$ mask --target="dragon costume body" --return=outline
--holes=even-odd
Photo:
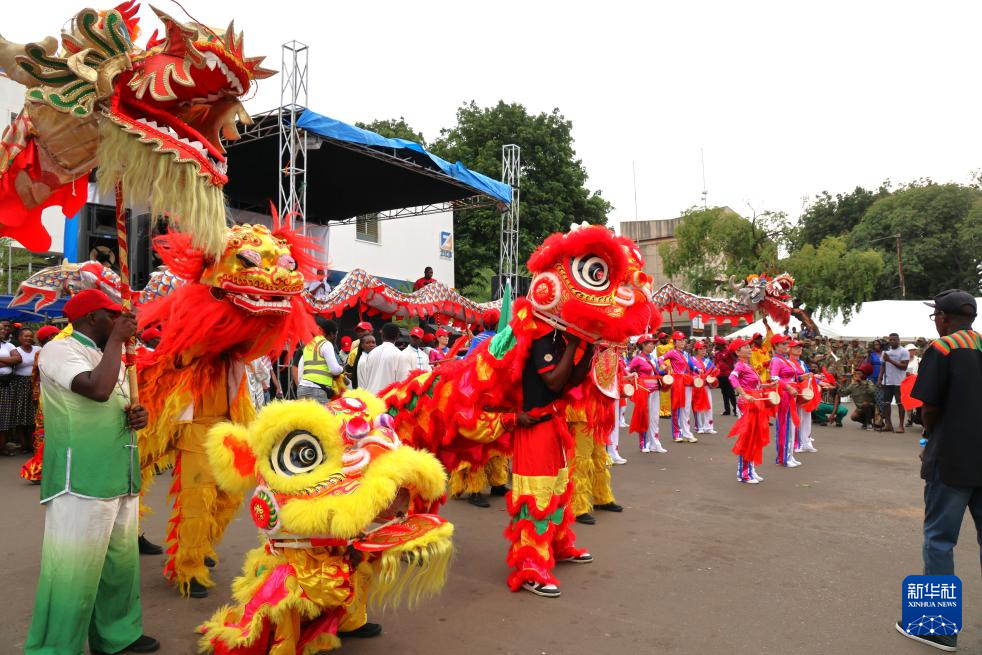
[[[260,66],[263,58],[244,57],[242,36],[231,25],[221,34],[196,23],[182,23],[154,8],[164,27],[159,38],[156,30],[141,49],[134,42],[139,32],[138,3],[130,0],[109,11],[81,10],[61,34],[61,48],[52,36],[23,46],[0,38],[0,65],[7,77],[27,87],[25,106],[0,141],[0,236],[11,236],[32,251],[48,250],[51,240],[40,220],[43,208],[60,205],[65,216],[73,217],[87,200],[87,178],[97,166],[99,187],[108,192],[123,184],[129,202],[147,206],[154,217],[167,217],[172,226],[194,236],[194,246],[217,257],[224,245],[225,214],[222,189],[227,181],[227,166],[221,139],[238,139],[236,121],[250,122],[240,100],[251,90],[253,82],[275,73]]]
[[[186,594],[193,579],[204,587],[213,585],[204,558],[216,558],[214,548],[242,500],[239,495],[217,488],[205,452],[205,436],[212,425],[227,420],[245,424],[252,420],[254,411],[245,377],[245,362],[311,340],[316,326],[300,297],[306,270],[312,272],[318,265],[307,252],[311,244],[288,228],[271,231],[264,226],[239,225],[228,229],[224,251],[218,259],[192,247],[189,236],[175,232],[155,239],[156,252],[184,282],[167,295],[141,307],[138,317],[140,327],[163,326],[161,344],[138,361],[140,389],[152,423],[140,433],[140,450],[145,478],[156,466],[174,460],[172,492],[174,506],[168,529],[165,574]]]
[[[683,290],[670,283],[664,285],[653,294],[653,301],[665,311],[679,311],[708,320],[736,323],[741,320],[752,323],[757,312],[762,312],[782,325],[786,325],[793,311],[790,292],[795,283],[795,279],[785,272],[773,277],[762,274],[751,274],[743,281],[737,282],[731,277],[729,281],[736,296],[729,299],[700,296]]]
[[[452,550],[452,525],[434,514],[405,514],[411,504],[436,502],[445,492],[446,474],[433,455],[401,445],[382,401],[365,391],[350,391],[324,406],[311,401],[276,402],[264,408],[250,424],[221,423],[210,429],[206,451],[219,484],[229,494],[238,495],[257,485],[250,502],[250,512],[266,543],[247,554],[242,573],[233,583],[234,605],[224,607],[200,627],[202,651],[224,655],[311,655],[340,646],[339,634],[357,629],[367,623],[366,606],[394,605],[404,593],[410,603],[439,590],[444,584]]]
[[[612,399],[619,394],[617,375],[618,348],[660,320],[652,301],[650,279],[643,271],[643,258],[631,240],[614,235],[602,226],[574,225],[569,233],[552,235],[534,252],[527,265],[533,276],[528,297],[516,301],[509,325],[463,360],[442,364],[436,371],[418,372],[382,391],[402,441],[434,453],[450,471],[465,463],[479,468],[495,450],[513,453],[512,487],[507,500],[512,520],[504,535],[511,543],[507,562],[513,570],[507,583],[515,591],[527,583],[552,585],[557,582],[551,571],[557,559],[575,559],[584,556],[569,526],[572,516],[568,506],[572,490],[569,467],[573,457],[573,438],[566,425],[566,406],[575,402],[604,441],[613,424]],[[523,411],[523,382],[538,339],[560,339],[565,332],[595,346],[589,383],[578,387],[584,392],[575,396],[569,388],[546,406],[532,412],[544,428],[530,429],[517,426],[517,414]]]

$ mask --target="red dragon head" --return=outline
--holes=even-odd
[[[730,284],[735,293],[736,299],[742,303],[764,312],[773,319],[782,325],[787,325],[791,316],[792,304],[791,292],[795,283],[794,277],[787,273],[782,273],[774,277],[763,274],[749,274],[744,281],[736,282],[731,276]]]
[[[628,238],[614,235],[607,227],[583,223],[571,226],[570,232],[553,234],[533,253],[528,262],[528,269],[533,275],[528,298],[537,315],[591,342],[604,341],[614,343],[624,342],[631,336],[656,328],[660,322],[660,312],[652,303],[651,278],[643,270],[644,260],[636,245]]]
[[[222,33],[197,23],[182,23],[154,8],[164,27],[161,38],[154,33],[142,49],[136,45],[139,3],[129,0],[108,11],[80,10],[61,35],[61,50],[53,37],[21,46],[0,38],[0,64],[3,74],[27,87],[25,107],[0,141],[0,175],[13,178],[0,193],[0,235],[12,235],[30,248],[45,249],[51,242],[40,221],[41,209],[58,204],[71,217],[87,197],[75,189],[75,180],[83,180],[98,165],[98,181],[104,193],[109,193],[121,182],[127,203],[147,206],[154,217],[167,217],[175,227],[193,235],[195,246],[217,256],[224,244],[224,196],[227,166],[222,141],[239,139],[235,121],[250,122],[241,102],[255,81],[275,73],[259,66],[263,58],[245,57],[242,35],[236,33],[232,24]]]

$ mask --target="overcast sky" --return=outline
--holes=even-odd
[[[982,153],[979,128],[982,3],[958,2],[555,2],[499,0],[495,2],[277,2],[184,0],[183,5],[200,21],[222,27],[234,16],[249,55],[267,54],[269,66],[280,67],[280,44],[293,38],[310,45],[310,108],[348,122],[402,116],[431,140],[454,121],[457,106],[472,99],[483,106],[502,100],[523,103],[532,113],[559,108],[574,125],[575,148],[590,176],[589,184],[614,204],[613,221],[635,219],[632,161],[637,170],[637,213],[640,218],[668,218],[701,201],[700,147],[704,150],[709,203],[747,211],[747,205],[799,215],[803,200],[823,191],[847,191],[858,185],[874,186],[888,178],[897,183],[927,176],[937,181],[967,182]],[[3,36],[23,42],[54,33],[86,2],[48,0],[4,4]],[[279,104],[279,76],[260,83],[259,95],[246,105],[254,113]],[[159,22],[144,5],[142,43]],[[157,6],[179,18],[184,12],[170,0],[157,0]],[[480,171],[498,179],[501,171]]]

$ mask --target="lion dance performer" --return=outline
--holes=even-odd
[[[643,258],[634,243],[600,226],[581,224],[566,234],[553,234],[534,252],[527,265],[533,276],[528,297],[516,301],[510,324],[466,359],[441,365],[437,371],[417,373],[383,391],[401,438],[408,444],[434,452],[451,471],[467,458],[479,464],[486,458],[487,446],[466,439],[466,431],[487,418],[489,411],[515,415],[516,426],[512,432],[512,487],[507,500],[511,522],[504,535],[511,542],[507,562],[512,571],[508,579],[509,587],[551,597],[559,596],[558,581],[552,572],[557,561],[589,562],[591,557],[576,545],[572,529],[570,465],[575,441],[566,426],[565,406],[573,389],[588,375],[609,400],[617,396],[617,378],[605,353],[635,334],[646,332],[659,315],[651,301],[651,280],[643,271]],[[590,421],[603,421],[605,434],[613,427],[614,411],[605,411]]]
[[[570,392],[570,398],[566,405],[565,418],[574,442],[574,454],[572,470],[573,495],[571,501],[571,509],[577,523],[589,525],[595,524],[596,518],[590,513],[594,509],[616,513],[623,512],[623,507],[616,503],[611,486],[611,476],[607,451],[607,442],[612,431],[618,429],[619,399],[611,399],[600,393],[591,381],[586,381]],[[614,413],[613,422],[604,418],[610,413]],[[622,365],[619,356],[617,364]]]
[[[200,627],[202,652],[224,655],[308,655],[338,648],[346,636],[370,637],[381,633],[380,625],[367,622],[367,606],[391,607],[405,594],[410,604],[443,588],[451,557],[453,525],[435,514],[405,514],[411,504],[437,502],[445,492],[446,474],[433,455],[401,445],[382,401],[365,391],[351,391],[323,406],[310,400],[271,403],[249,424],[220,423],[210,430],[205,449],[219,484],[228,494],[239,495],[256,486],[248,507],[266,543],[248,553],[241,574],[233,584],[234,604],[220,609]]]
[[[774,405],[772,395],[764,390],[759,376],[751,364],[751,341],[736,339],[728,347],[737,354],[738,360],[729,378],[737,394],[740,417],[729,433],[729,437],[736,437],[736,442],[732,450],[738,457],[737,481],[747,484],[757,484],[763,481],[756,468],[762,463],[762,452],[769,442],[769,421],[774,413]]]
[[[224,252],[216,260],[193,248],[186,234],[172,233],[155,239],[155,246],[165,265],[187,283],[140,308],[140,329],[161,324],[165,327],[159,346],[139,362],[140,386],[152,422],[139,436],[144,477],[151,476],[155,464],[174,458],[172,497],[174,503],[167,538],[165,574],[185,594],[203,598],[213,584],[205,560],[217,560],[215,547],[242,500],[240,494],[217,488],[205,451],[205,436],[210,427],[224,420],[247,424],[255,414],[245,374],[245,362],[314,338],[314,320],[301,299],[305,272],[312,273],[319,266],[305,250],[311,244],[291,230],[279,227],[273,232],[264,226],[238,225],[228,229]]]

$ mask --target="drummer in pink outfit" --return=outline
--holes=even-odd
[[[653,335],[644,335],[638,339],[639,352],[630,361],[627,366],[628,372],[638,375],[638,386],[647,391],[645,403],[647,421],[636,420],[632,416],[631,430],[639,433],[639,446],[642,453],[666,453],[659,439],[659,415],[660,397],[658,393],[659,383],[653,354],[657,341]],[[641,408],[635,403],[635,414],[642,415]]]
[[[802,464],[793,457],[793,452],[799,421],[797,402],[797,389],[795,385],[799,380],[798,370],[789,357],[789,337],[782,335],[775,335],[771,340],[773,354],[770,364],[770,377],[772,381],[777,381],[780,398],[775,424],[776,465],[796,468]]]

